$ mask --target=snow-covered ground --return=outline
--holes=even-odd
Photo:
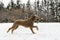
[[[34,25],[38,26],[39,27],[39,31],[37,31],[34,27],[34,30],[36,34],[32,34],[32,33],[29,28],[25,28],[21,26],[19,26],[19,28],[12,33],[14,34],[11,34],[11,30],[8,34],[6,31],[14,24],[12,23],[0,23],[0,40],[60,40],[60,23],[35,23]]]

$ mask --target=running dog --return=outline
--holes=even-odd
[[[33,28],[36,28],[38,31],[38,27],[33,25],[34,23],[34,21],[39,21],[40,17],[36,15],[33,15],[31,18],[24,20],[19,19],[15,21],[12,27],[8,29],[7,33],[11,30],[12,30],[11,33],[13,33],[13,31],[17,29],[19,26],[20,25],[21,25],[27,28],[31,28],[30,29],[34,35],[35,33],[33,30]]]

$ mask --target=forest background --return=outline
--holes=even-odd
[[[23,19],[23,20],[27,19],[31,17],[31,15],[35,15],[34,14],[39,16],[40,17],[40,21],[38,22],[60,22],[60,0],[45,0],[39,1],[41,0],[36,0],[31,2],[31,0],[27,0],[27,2],[25,3],[20,2],[23,0],[16,0],[16,2],[13,1],[15,0],[10,0],[9,3],[8,2],[6,7],[5,4],[3,1],[0,1],[0,23],[5,22],[6,23],[7,22],[11,23],[9,22],[14,22],[14,19],[17,19],[15,20],[19,19]],[[33,2],[33,3],[32,4],[32,2]]]

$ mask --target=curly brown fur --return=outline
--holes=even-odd
[[[33,16],[29,19],[25,20],[20,20],[20,19],[15,21],[12,27],[8,29],[7,34],[11,29],[12,31],[10,32],[14,33],[12,32],[17,29],[19,26],[20,25],[21,25],[27,28],[31,28],[30,29],[34,35],[35,31],[34,33],[33,28],[36,28],[38,31],[38,27],[33,25],[35,20],[38,21],[39,19],[39,17],[35,15]]]

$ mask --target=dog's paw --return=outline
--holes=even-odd
[[[36,29],[39,30],[38,26]]]
[[[34,31],[33,34],[36,34]]]

